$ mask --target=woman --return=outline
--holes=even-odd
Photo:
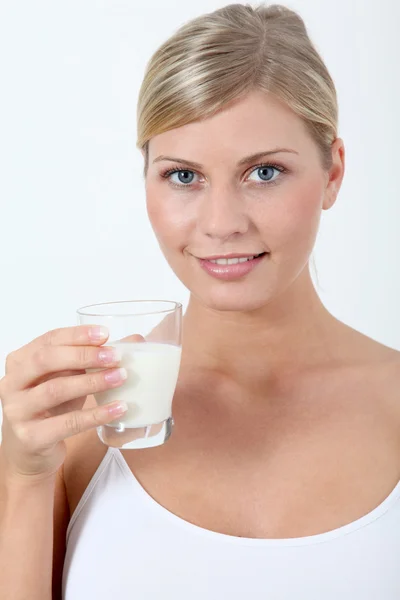
[[[359,333],[333,317],[322,304],[311,282],[309,263],[322,211],[333,207],[344,175],[344,144],[337,136],[336,89],[299,16],[283,6],[248,6],[233,4],[187,23],[159,48],[148,65],[138,103],[138,146],[144,154],[148,214],[166,260],[191,293],[184,323],[182,366],[173,405],[175,428],[171,438],[164,446],[132,452],[106,448],[99,440],[94,427],[114,420],[124,407],[96,407],[91,393],[122,384],[111,357],[107,370],[86,376],[84,368],[106,366],[97,353],[106,337],[90,337],[86,326],[49,332],[9,356],[0,391],[4,409],[2,458],[1,561],[0,583],[4,598],[16,600],[110,598],[159,599],[274,598],[393,600],[400,595],[400,450],[399,353]],[[117,374],[112,383],[105,381],[104,372]]]

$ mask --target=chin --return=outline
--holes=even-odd
[[[270,298],[265,296],[265,294],[261,294],[259,289],[257,294],[249,290],[245,290],[239,286],[237,288],[227,287],[225,289],[216,291],[210,290],[207,294],[205,289],[199,293],[193,290],[193,294],[201,304],[212,310],[222,312],[250,312],[262,309],[269,302]]]

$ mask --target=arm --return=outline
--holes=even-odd
[[[0,457],[0,588],[2,592],[2,600],[59,600],[61,596],[61,580],[65,549],[65,532],[68,521],[67,505],[62,478],[59,473],[52,477],[34,482],[7,476]]]
[[[50,331],[10,354],[6,360],[6,375],[0,382],[0,396],[3,409],[2,440],[0,451],[0,578],[1,600],[52,600],[53,589],[56,600],[60,595],[60,586],[65,550],[65,528],[69,518],[62,475],[62,466],[66,452],[66,439],[85,431],[94,430],[98,425],[108,423],[126,411],[126,406],[117,402],[82,410],[87,395],[123,385],[120,369],[115,368],[120,358],[111,352],[105,362],[103,358],[104,348],[98,348],[109,335],[89,325]],[[107,379],[110,370],[118,375],[118,381]],[[101,369],[87,374],[86,369]],[[114,368],[104,369],[104,365]]]

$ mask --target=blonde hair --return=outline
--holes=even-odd
[[[187,22],[158,48],[147,64],[138,99],[137,112],[137,147],[145,151],[144,175],[148,170],[148,143],[152,137],[177,127],[211,116],[233,100],[243,97],[251,90],[260,90],[273,95],[288,105],[302,120],[320,150],[321,164],[325,170],[331,167],[331,144],[337,136],[338,106],[335,86],[323,61],[309,38],[304,22],[297,13],[282,5],[266,5],[262,3],[256,7],[246,4],[231,4]]]

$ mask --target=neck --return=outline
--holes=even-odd
[[[198,299],[191,297],[184,317],[183,338],[184,355],[186,363],[195,367],[219,372],[246,386],[263,383],[280,374],[325,363],[334,358],[334,339],[333,334],[337,329],[338,322],[323,305],[315,289],[307,266],[292,285],[279,296],[273,299],[262,308],[249,312],[216,311],[202,304]]]

